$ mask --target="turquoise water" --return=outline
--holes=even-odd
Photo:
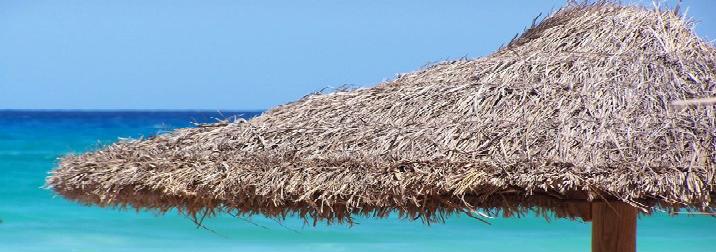
[[[124,137],[148,136],[180,127],[189,127],[191,122],[212,122],[214,117],[240,116],[249,117],[256,113],[142,112],[0,112],[0,225],[0,251],[551,251],[588,251],[590,244],[590,224],[576,221],[556,220],[549,222],[533,216],[519,218],[496,218],[488,225],[464,216],[453,216],[443,224],[425,225],[395,218],[379,219],[358,218],[359,224],[349,227],[343,226],[305,225],[298,219],[288,219],[283,224],[258,216],[245,220],[223,215],[205,221],[205,226],[213,231],[198,228],[188,219],[174,212],[163,215],[131,210],[105,209],[69,202],[41,188],[48,171],[55,165],[58,156],[90,150]],[[670,217],[663,214],[640,218],[638,229],[638,251],[713,251],[716,243],[716,218],[703,216],[684,216]]]

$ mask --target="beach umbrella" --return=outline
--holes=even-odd
[[[691,22],[672,10],[600,2],[589,4],[570,4],[533,25],[489,57],[443,62],[368,88],[348,89],[308,95],[297,101],[276,107],[252,119],[201,125],[141,140],[124,140],[91,153],[65,156],[47,180],[47,186],[66,198],[100,206],[147,208],[163,211],[177,208],[195,218],[222,211],[243,214],[259,214],[280,218],[292,214],[312,221],[351,222],[351,215],[386,216],[396,211],[400,216],[434,223],[455,212],[480,218],[487,215],[519,216],[530,210],[547,217],[582,218],[593,222],[593,251],[634,251],[637,213],[690,211],[713,212],[716,187],[716,112],[713,104],[688,102],[716,96],[716,48],[693,34]]]

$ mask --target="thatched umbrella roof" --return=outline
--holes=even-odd
[[[668,209],[689,207],[712,212],[716,190],[716,111],[714,105],[674,106],[672,101],[716,96],[716,48],[693,34],[691,23],[673,12],[601,3],[566,7],[537,24],[493,54],[480,59],[444,62],[369,88],[310,95],[291,103],[274,108],[251,120],[189,128],[143,140],[122,141],[95,152],[64,157],[47,180],[48,186],[66,198],[103,206],[128,206],[163,210],[178,208],[194,214],[203,210],[263,214],[276,217],[295,212],[308,219],[350,221],[350,214],[386,215],[391,211],[432,221],[449,213],[484,209],[509,215],[529,209],[554,212],[559,216],[573,216],[570,201],[624,201],[647,212],[656,207]]]

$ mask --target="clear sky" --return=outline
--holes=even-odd
[[[0,0],[0,109],[164,109],[259,110],[294,100],[313,91],[342,85],[371,86],[398,73],[415,70],[428,63],[446,59],[483,56],[493,51],[527,26],[538,13],[546,13],[561,6],[565,0],[517,1],[360,1],[297,1],[177,0],[69,1]],[[682,6],[689,7],[689,15],[698,21],[696,30],[703,37],[713,41],[716,37],[716,0],[684,0]]]

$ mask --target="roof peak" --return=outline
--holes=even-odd
[[[657,7],[651,8],[639,5],[620,5],[605,1],[600,1],[595,3],[569,4],[553,13],[539,22],[535,22],[521,34],[517,36],[496,54],[507,52],[514,53],[556,52],[597,53],[610,55],[627,53],[662,54],[675,53],[693,49],[696,43],[703,43],[693,32],[693,23],[678,14],[678,9],[671,11],[662,10]]]

